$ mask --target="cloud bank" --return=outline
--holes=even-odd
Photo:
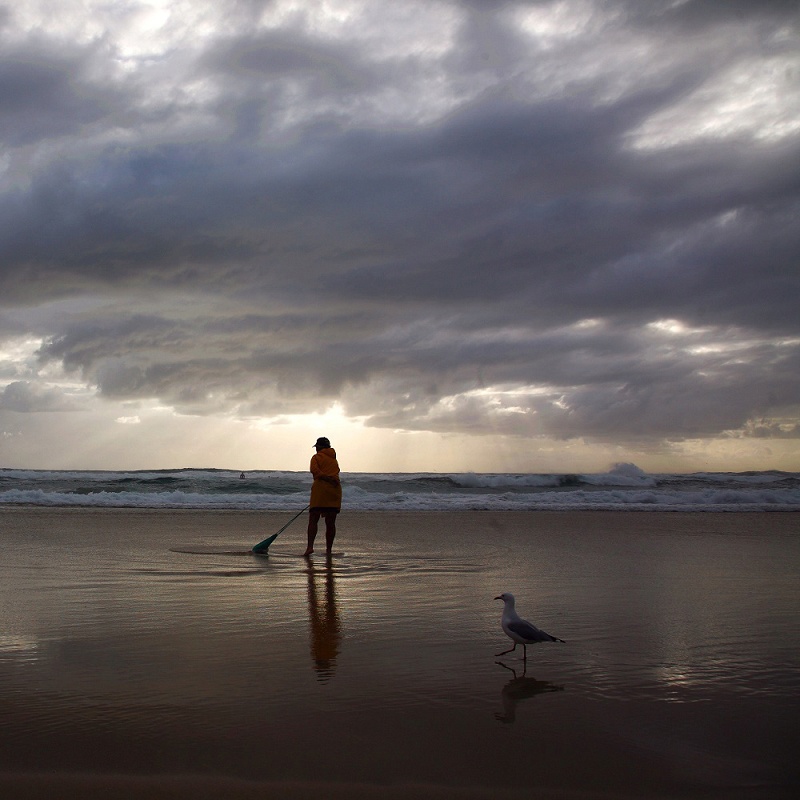
[[[85,3],[7,5],[0,17],[0,171],[0,378],[6,377],[0,408],[20,413],[106,401],[154,401],[181,414],[263,419],[323,411],[335,404],[370,428],[641,443],[728,436],[786,439],[797,436],[800,413],[800,58],[797,4],[786,2],[572,0],[529,2],[304,2],[241,0]],[[53,382],[56,372],[83,392],[59,401]],[[20,340],[38,342],[23,362],[11,355]]]

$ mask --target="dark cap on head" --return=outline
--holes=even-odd
[[[331,447],[330,440],[326,437],[319,437],[316,442],[313,446],[316,448],[327,448]]]

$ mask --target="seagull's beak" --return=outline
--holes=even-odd
[[[501,600],[503,599],[502,596],[497,596],[493,599],[498,600],[496,599],[501,599]]]

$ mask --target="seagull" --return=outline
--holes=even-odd
[[[514,651],[518,643],[523,644],[524,660],[527,658],[526,645],[544,642],[564,642],[564,640],[553,636],[539,629],[529,622],[519,617],[515,610],[515,599],[513,594],[506,592],[494,598],[504,601],[504,608],[501,620],[501,624],[504,631],[514,642],[514,647],[495,655],[499,656]]]

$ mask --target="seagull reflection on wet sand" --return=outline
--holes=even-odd
[[[501,700],[503,707],[503,713],[496,713],[495,718],[504,723],[513,723],[516,718],[516,708],[521,701],[544,693],[563,691],[565,687],[546,681],[542,681],[526,676],[527,663],[524,668],[521,676],[517,676],[517,670],[499,661],[494,662],[512,673],[513,677],[503,686],[501,693]]]
[[[319,682],[326,683],[333,677],[341,639],[341,625],[336,600],[335,578],[331,558],[327,557],[322,568],[317,566],[308,558],[306,571],[308,583],[307,588],[310,628],[310,647],[313,664]]]

